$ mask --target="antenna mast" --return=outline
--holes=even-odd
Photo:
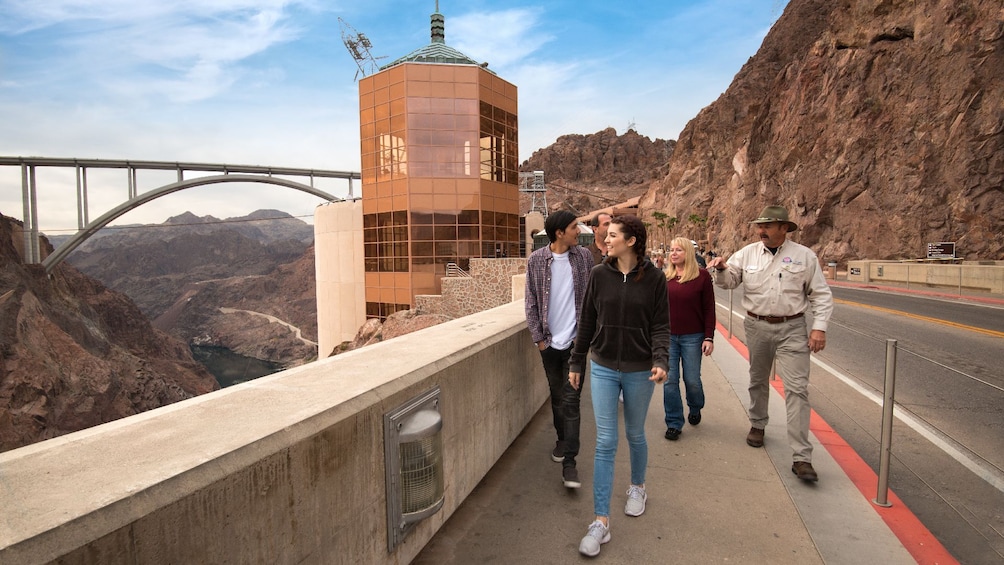
[[[355,74],[354,81],[360,77],[377,71],[380,68],[376,60],[386,58],[385,56],[375,57],[370,52],[372,44],[368,37],[357,31],[339,16],[340,27],[342,40],[347,49],[357,64],[358,69]]]

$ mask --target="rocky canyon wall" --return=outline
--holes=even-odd
[[[728,254],[752,239],[749,223],[766,204],[784,204],[802,228],[795,239],[815,249],[823,261],[923,257],[926,242],[955,241],[960,255],[970,259],[1004,259],[1004,75],[1004,8],[999,0],[792,0],[757,52],[740,71],[726,92],[688,123],[677,142],[665,178],[641,198],[642,215],[658,210],[683,219],[695,214],[708,220],[699,233],[686,234]]]

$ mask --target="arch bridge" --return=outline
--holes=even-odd
[[[48,274],[76,248],[99,230],[126,213],[157,198],[185,189],[212,184],[231,183],[263,183],[299,190],[329,201],[343,200],[313,186],[315,178],[329,178],[348,180],[348,199],[354,199],[353,181],[361,178],[358,172],[266,166],[180,162],[0,156],[0,166],[20,166],[22,184],[25,257],[27,263],[41,263]],[[36,167],[56,167],[75,169],[78,232],[42,261],[40,252],[36,184]],[[91,222],[88,217],[87,186],[87,169],[125,169],[127,173],[128,196],[126,201]],[[137,174],[139,170],[172,170],[177,172],[177,181],[139,194],[137,188]],[[185,174],[190,172],[222,174],[185,178]],[[285,177],[303,178],[305,182],[290,179]]]

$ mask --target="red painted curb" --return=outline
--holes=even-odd
[[[812,409],[810,423],[810,430],[841,468],[895,535],[918,564],[929,565],[959,564],[959,563],[909,509],[903,501],[890,490],[887,495],[887,500],[892,506],[885,508],[876,505],[872,502],[877,496],[878,476],[871,467]],[[725,340],[745,359],[749,362],[749,354],[746,345],[733,335]],[[778,377],[771,381],[772,387],[784,398],[783,381]],[[723,338],[726,336],[726,328],[720,323],[716,323],[717,329]]]

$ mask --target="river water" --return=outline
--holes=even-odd
[[[282,370],[282,366],[279,364],[244,356],[222,347],[200,346],[190,346],[194,359],[205,366],[223,388],[265,376]]]

